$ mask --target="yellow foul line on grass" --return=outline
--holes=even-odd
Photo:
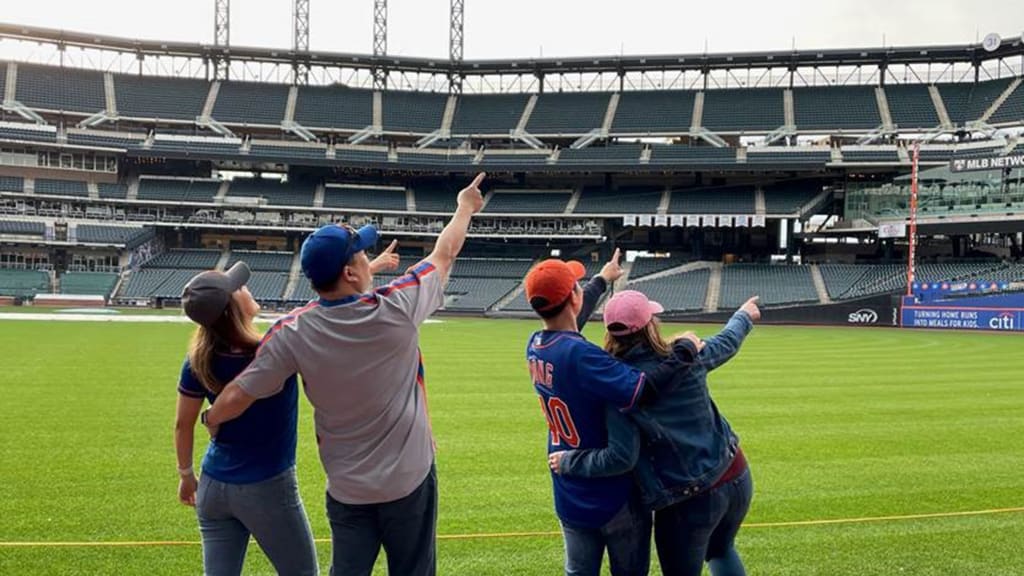
[[[756,523],[745,523],[743,529],[779,528],[890,522],[897,521],[967,517],[1014,513],[1024,513],[1024,507],[1005,508],[971,511],[849,518]],[[192,546],[200,545],[199,541],[105,541],[84,542],[39,541],[35,542],[0,542],[0,548],[33,547],[147,547]],[[437,535],[438,540],[507,539],[512,538],[547,537],[561,536],[561,531],[536,531],[530,532],[448,534]],[[315,541],[321,543],[330,543],[330,538],[320,538]]]

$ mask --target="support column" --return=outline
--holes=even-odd
[[[295,84],[308,84],[310,68],[310,63],[307,57],[309,50],[309,26],[310,22],[309,11],[309,0],[294,0],[293,27],[293,47],[296,59],[293,63],[294,80]]]
[[[215,47],[227,49],[230,47],[230,0],[215,0],[215,20],[214,43]],[[225,55],[218,54],[213,58],[214,71],[214,78],[220,80],[227,79],[229,75],[230,59]]]
[[[379,58],[387,55],[387,0],[374,0],[374,11],[373,15],[374,19],[373,55]],[[387,86],[387,70],[378,64],[373,69],[373,86],[374,90],[379,91],[385,90]]]
[[[451,0],[450,5],[450,36],[449,40],[450,56],[450,61],[454,68],[458,68],[461,64],[463,60],[464,40],[464,0]],[[449,93],[462,94],[462,89],[463,78],[460,70],[454,70],[449,76]]]

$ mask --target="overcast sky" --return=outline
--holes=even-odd
[[[711,52],[789,49],[795,42],[796,48],[859,47],[902,45],[972,42],[990,32],[1016,38],[1024,32],[1024,0],[719,0],[715,1],[643,0],[616,2],[609,0],[465,0],[465,58],[479,58],[635,54],[703,52],[706,43]],[[213,43],[213,0],[37,0],[18,2],[4,0],[1,21],[138,38]],[[448,57],[448,0],[389,0],[389,54]],[[372,49],[372,1],[311,0],[311,49],[369,53]],[[292,0],[233,0],[232,5],[232,45],[290,47]]]

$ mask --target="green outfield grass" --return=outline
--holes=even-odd
[[[751,575],[1024,575],[1024,512],[818,525],[772,526],[784,522],[965,512],[1024,506],[1024,367],[1019,336],[889,330],[758,327],[737,359],[711,377],[714,397],[740,435],[752,467],[756,490],[753,508],[737,543]],[[199,542],[193,511],[177,503],[172,428],[176,380],[189,330],[188,325],[0,321],[0,542]],[[439,572],[443,575],[552,575],[560,573],[562,541],[556,536],[445,538],[462,535],[557,531],[544,452],[546,426],[527,375],[522,352],[533,321],[450,320],[422,327],[430,407],[437,440],[440,487]],[[202,570],[198,544],[109,547],[0,546],[0,574],[198,574]],[[303,495],[317,538],[329,536],[323,508],[324,479],[313,443],[311,410],[302,399],[298,464]],[[245,574],[272,574],[268,564],[253,544]],[[324,575],[328,566],[329,544],[318,544]],[[595,325],[587,334],[595,341],[601,333]]]

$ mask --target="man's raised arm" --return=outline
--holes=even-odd
[[[577,320],[577,328],[582,331],[604,294],[624,273],[620,263],[621,255],[620,249],[616,248],[611,259],[603,267],[599,274],[593,277],[584,287],[584,302]]]
[[[480,172],[471,184],[458,193],[458,206],[452,218],[438,237],[433,251],[427,258],[437,269],[446,282],[456,258],[463,248],[472,216],[480,211],[483,206],[483,197],[479,187],[487,174]]]

